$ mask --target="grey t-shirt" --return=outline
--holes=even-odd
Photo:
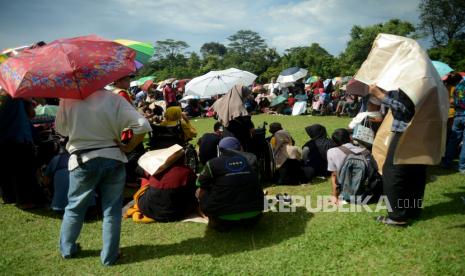
[[[346,157],[346,154],[337,147],[328,150],[327,154],[328,166],[328,171],[333,172],[338,172],[341,168]],[[347,143],[342,145],[355,153],[359,153],[365,150],[366,149],[352,144],[353,143]]]

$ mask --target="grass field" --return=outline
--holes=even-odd
[[[430,274],[442,274],[465,275],[465,203],[461,197],[465,196],[465,176],[452,172],[433,167],[428,170],[429,183],[426,188],[423,213],[420,219],[407,228],[400,229],[377,224],[373,219],[377,213],[364,212],[354,213],[309,213],[302,207],[291,213],[265,213],[259,224],[253,229],[243,229],[226,233],[211,232],[204,224],[184,223],[156,223],[144,225],[136,224],[130,220],[123,221],[121,243],[123,257],[117,265],[107,268],[100,265],[99,251],[101,247],[101,221],[91,221],[85,224],[79,240],[83,250],[75,259],[63,260],[58,253],[58,240],[61,219],[47,211],[24,212],[10,205],[0,205],[0,275],[21,274],[47,275],[52,274],[94,275],[103,274],[151,275],[170,274],[258,274],[262,275],[277,274],[407,274],[411,275]],[[252,118],[256,125],[266,122],[279,121],[291,133],[299,147],[308,139],[303,127],[315,123],[326,125],[329,134],[336,128],[347,126],[347,118],[301,116],[297,117],[258,115]],[[268,188],[270,194],[283,193],[298,195],[327,195],[331,192],[328,180],[320,180],[315,183],[295,187],[279,186]],[[193,122],[200,134],[212,130],[213,119],[198,119]]]

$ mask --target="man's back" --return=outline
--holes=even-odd
[[[218,216],[250,211],[261,211],[263,208],[263,193],[260,186],[257,173],[253,168],[254,162],[252,155],[243,155],[243,153],[234,151],[225,151],[222,155],[211,160],[207,163],[209,175],[200,175],[198,180],[201,188],[206,191],[206,195],[205,199],[201,201],[201,208],[209,215]]]
[[[119,139],[122,131],[129,125],[131,121],[137,121],[147,128],[146,122],[137,118],[142,118],[136,110],[123,98],[108,91],[101,90],[94,93],[83,100],[65,99],[61,101],[56,121],[57,131],[63,135],[69,136],[68,151],[72,152],[73,150],[90,148],[105,147],[115,145],[114,139]],[[138,134],[142,127],[135,124],[133,130]]]
[[[67,145],[68,152],[72,153],[81,150],[97,149],[81,155],[84,162],[91,159],[99,157],[118,160],[123,162],[127,162],[126,156],[116,145],[115,140],[120,140],[121,132],[126,128],[131,128],[134,134],[148,133],[151,129],[149,122],[133,107],[123,98],[106,90],[101,90],[95,92],[83,100],[63,99],[60,104],[56,119],[56,127],[58,132],[63,135],[69,137],[69,141]],[[71,170],[77,167],[79,162],[76,155],[72,155],[69,164],[69,169]]]
[[[217,157],[217,153],[218,149],[217,148],[221,138],[218,134],[214,133],[205,133],[201,138],[199,142],[199,158],[201,163],[204,164],[211,159]]]

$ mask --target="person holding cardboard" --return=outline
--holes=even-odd
[[[369,94],[379,99],[390,108],[374,138],[373,149],[373,155],[378,164],[378,168],[382,168],[384,193],[388,200],[388,216],[376,217],[379,222],[389,225],[406,225],[409,220],[418,218],[421,210],[425,183],[425,165],[435,165],[440,162],[445,150],[446,128],[449,105],[448,93],[442,82],[441,78],[432,63],[427,54],[415,40],[399,36],[387,34],[379,34],[375,40],[370,54],[354,77],[358,81],[366,86],[365,89],[357,89],[362,97]]]

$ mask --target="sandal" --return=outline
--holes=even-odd
[[[403,221],[397,221],[393,220],[386,216],[379,216],[375,218],[376,221],[386,225],[393,226],[401,227],[406,226],[407,226],[407,222]]]

